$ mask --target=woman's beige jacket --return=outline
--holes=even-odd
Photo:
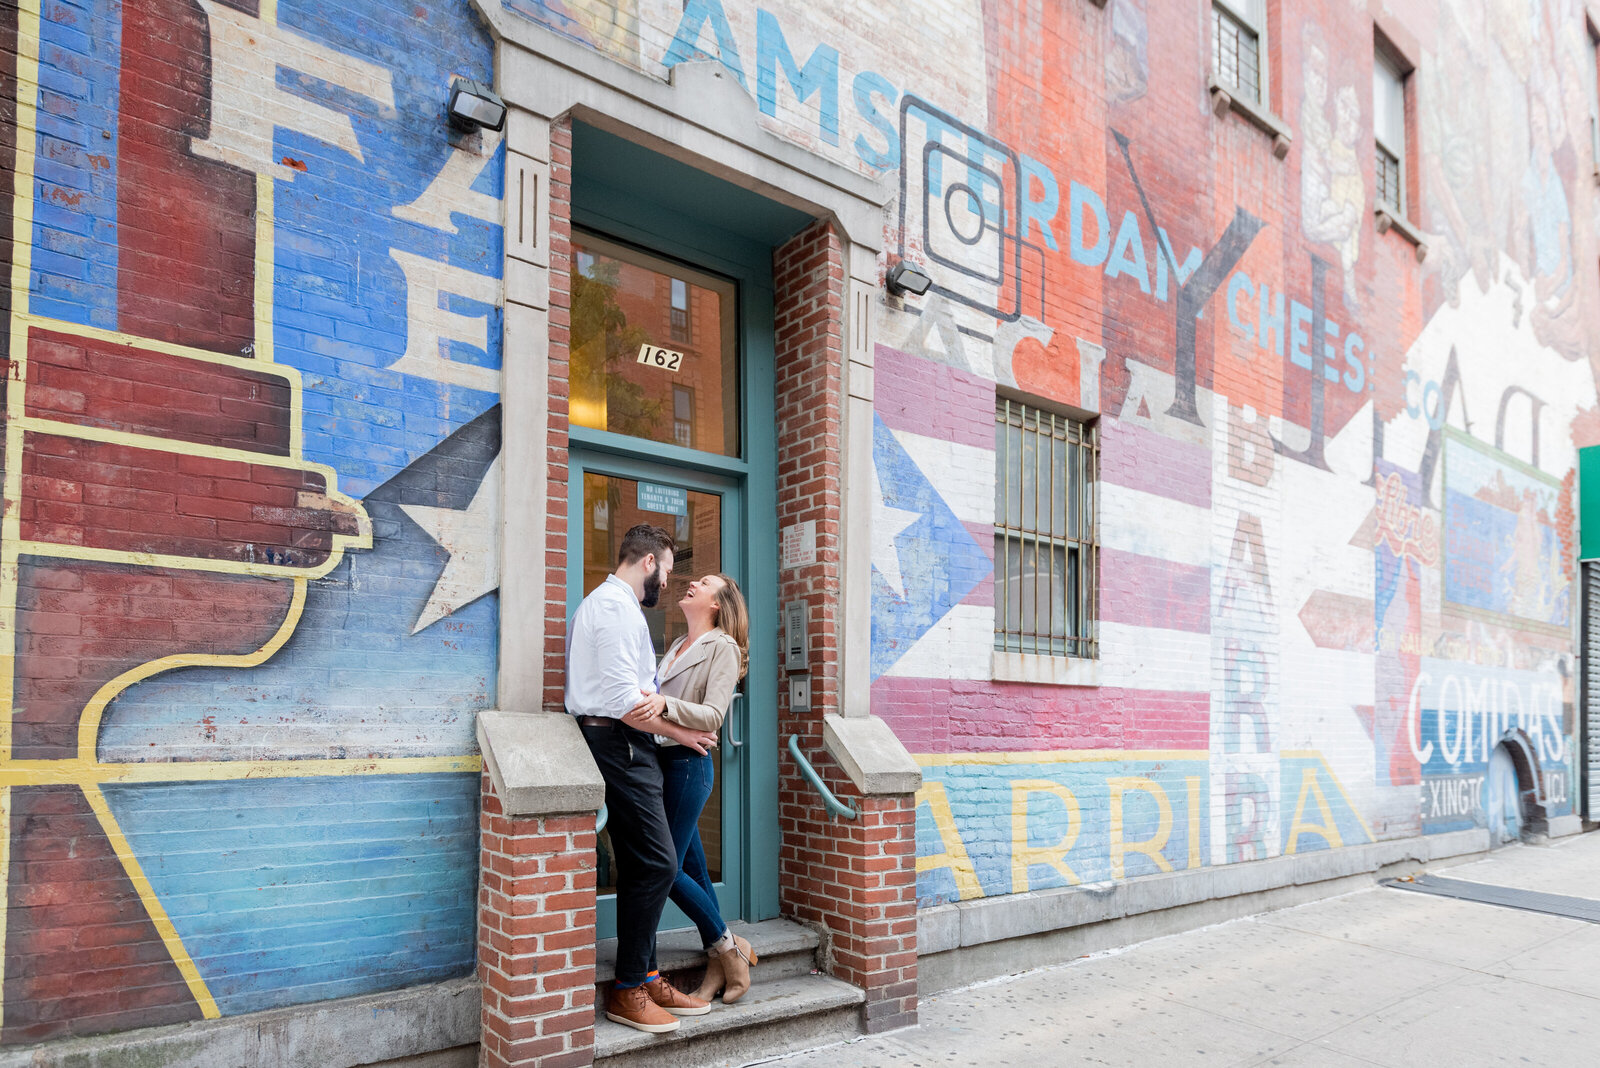
[[[667,700],[664,717],[682,726],[705,731],[719,731],[728,711],[740,676],[740,651],[734,639],[719,629],[714,629],[692,648],[684,652],[658,682],[658,690]],[[658,739],[662,745],[676,745],[669,739]]]

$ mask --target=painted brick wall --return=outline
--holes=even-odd
[[[661,79],[685,60],[720,61],[780,136],[895,187],[884,245],[934,275],[933,295],[877,306],[874,459],[872,709],[899,730],[928,773],[913,819],[887,811],[836,857],[786,761],[781,788],[785,908],[821,919],[820,896],[890,906],[876,926],[839,913],[838,962],[874,990],[875,1020],[905,1019],[910,887],[871,883],[914,831],[923,903],[1087,882],[1479,824],[1491,743],[1508,726],[1528,735],[1554,811],[1565,811],[1573,773],[1572,450],[1596,439],[1596,265],[1583,10],[1568,0],[1507,20],[1488,7],[1386,9],[1379,28],[1410,60],[1408,197],[1427,255],[1373,216],[1372,18],[1349,5],[1315,4],[1273,15],[1269,105],[1295,135],[1285,159],[1249,120],[1210,108],[1206,8],[936,0],[916,13],[801,3],[508,0],[508,9]],[[191,4],[167,0],[28,0],[0,9],[0,168],[11,196],[0,207],[7,414],[0,589],[7,909],[0,1041],[20,1042],[234,1013],[469,974],[477,948],[470,906],[477,773],[470,719],[495,699],[501,149],[497,138],[451,136],[441,115],[452,77],[492,78],[492,42],[466,2]],[[1100,658],[1078,687],[993,678],[993,399],[1006,391],[1099,419]],[[781,577],[780,599],[811,599],[816,708],[835,708],[839,514],[839,235],[819,224],[778,253],[781,523],[817,519],[819,564]],[[564,606],[570,133],[553,126],[546,706],[558,707]],[[781,711],[834,784],[816,723]]]
[[[1272,13],[1265,106],[1294,134],[1287,153],[1246,116],[1212,108],[1208,8],[1156,15],[1149,4],[942,2],[920,10],[917,35],[822,5],[620,4],[572,10],[522,0],[514,11],[660,78],[684,60],[718,61],[751,93],[768,127],[820,154],[899,184],[884,228],[889,258],[911,258],[935,277],[930,298],[878,305],[872,705],[923,758],[930,781],[918,809],[923,901],[1248,859],[1485,823],[1480,794],[1493,741],[1508,726],[1522,731],[1543,759],[1542,785],[1555,811],[1567,811],[1573,765],[1570,477],[1574,447],[1594,438],[1596,313],[1584,26],[1580,5],[1559,2],[1486,35],[1478,8],[1434,14],[1402,5],[1379,15],[1323,4]],[[996,681],[990,662],[994,611],[992,402],[1011,390],[1100,421],[1098,663],[1072,686]],[[1425,251],[1374,215],[1373,36],[1380,33],[1414,68],[1406,90],[1407,208]]]
[[[464,976],[474,969],[478,769],[472,714],[493,703],[498,609],[483,557],[497,558],[502,153],[498,136],[453,137],[442,116],[452,77],[492,78],[492,42],[465,3],[425,0],[401,16],[375,3],[188,4],[166,0],[27,0],[0,9],[0,167],[8,194],[0,211],[5,256],[6,516],[0,527],[0,750],[5,909],[0,1042],[17,1043],[229,1015]]]
[[[1581,10],[1554,5],[1512,36],[1530,65],[1516,69],[1456,20],[1385,14],[1379,30],[1414,62],[1406,110],[1412,125],[1408,214],[1423,234],[1425,256],[1396,229],[1379,232],[1373,211],[1370,15],[1323,7],[1285,12],[1272,33],[1270,106],[1296,137],[1286,158],[1243,116],[1209,109],[1204,12],[1157,20],[1144,4],[1040,9],[986,4],[989,97],[944,108],[902,99],[902,204],[886,228],[891,250],[928,268],[936,286],[928,299],[880,305],[875,462],[881,493],[874,546],[873,706],[922,759],[928,780],[918,804],[919,899],[928,903],[1218,864],[1484,824],[1486,763],[1503,730],[1521,731],[1543,762],[1540,787],[1555,812],[1567,812],[1574,769],[1571,477],[1575,447],[1593,438],[1596,361],[1580,337],[1593,318],[1586,90],[1573,67],[1587,41]],[[1016,392],[1099,420],[1099,661],[1072,686],[997,681],[992,669],[995,446],[983,434],[996,396]],[[1508,95],[1490,104],[1465,70],[1502,70]],[[933,172],[942,156],[992,208],[988,224],[954,178]],[[1473,126],[1468,100],[1497,124]],[[979,260],[996,245],[1019,257]]]

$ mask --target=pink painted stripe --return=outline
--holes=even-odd
[[[1189,565],[1102,547],[1100,551],[1100,610],[1102,620],[1118,623],[1202,633],[1210,632],[1210,570],[1205,566]]]
[[[871,711],[886,721],[912,753],[935,754],[1018,751],[1064,751],[1105,748],[1127,750],[1170,749],[1205,750],[1209,745],[1210,697],[1206,692],[1174,692],[1108,688],[1062,687],[980,681],[880,677],[871,687]]]
[[[879,344],[874,353],[874,409],[890,428],[993,451],[995,444],[994,415],[995,391],[993,383],[981,377]]]
[[[1107,482],[1202,507],[1211,507],[1212,452],[1205,447],[1167,437],[1149,429],[1114,419],[1106,419],[1101,422],[1101,477]]]

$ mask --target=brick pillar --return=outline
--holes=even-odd
[[[839,592],[842,580],[842,422],[845,361],[843,323],[845,275],[841,240],[831,224],[820,220],[794,237],[774,253],[775,315],[775,405],[777,413],[778,505],[780,528],[808,520],[816,522],[816,562],[780,573],[780,604],[804,599],[810,606],[811,727],[820,733],[822,713],[838,710],[838,624],[843,608]],[[780,699],[786,701],[788,687],[780,685]]]
[[[478,972],[482,987],[482,1029],[479,1064],[485,1068],[538,1065],[543,1068],[591,1064],[593,1056],[595,1013],[596,840],[594,812],[533,816],[506,815],[488,771],[482,776]]]
[[[839,630],[842,613],[843,406],[844,402],[846,274],[842,241],[832,224],[822,219],[774,252],[779,526],[810,520],[817,524],[817,562],[780,573],[780,603],[803,600],[810,605],[811,710],[789,709],[787,684],[780,681],[780,901],[784,913],[827,929],[832,974],[867,990],[864,1027],[874,1033],[916,1022],[915,794],[908,792],[866,796],[825,747],[824,716],[839,712]],[[837,797],[855,803],[861,819],[829,821],[819,799],[786,752],[789,735],[798,734],[807,755]]]
[[[572,130],[570,118],[551,121],[549,129],[551,157],[549,199],[549,334],[547,354],[548,401],[546,526],[544,553],[546,619],[545,623],[544,706],[550,712],[562,713],[564,700],[567,575],[570,396],[570,354],[572,238],[571,231]]]
[[[478,745],[483,751],[482,808],[478,817],[478,982],[483,984],[482,1036],[478,1062],[485,1068],[536,1065],[547,1068],[591,1063],[595,1054],[595,813],[606,787],[572,716],[484,711],[478,714]]]
[[[861,796],[826,752],[812,749],[807,754],[833,793],[861,811],[860,819],[829,822],[813,789],[795,774],[791,761],[785,760],[782,801],[784,840],[781,877],[785,910],[808,922],[822,924],[829,932],[833,975],[865,989],[864,1029],[871,1034],[916,1023],[918,991],[914,795]]]

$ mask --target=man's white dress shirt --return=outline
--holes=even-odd
[[[642,692],[653,693],[656,689],[656,672],[654,648],[640,602],[630,586],[612,573],[582,601],[568,628],[566,656],[565,707],[572,715],[620,718],[640,702]]]

